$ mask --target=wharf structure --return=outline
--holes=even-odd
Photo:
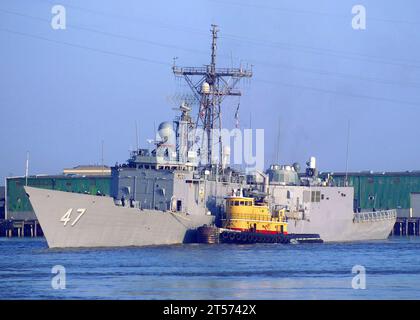
[[[81,165],[71,168],[66,168],[63,170],[63,174],[69,176],[67,175],[78,176],[110,176],[111,174],[111,169],[109,166],[103,165]]]
[[[5,218],[5,188],[4,186],[0,186],[0,220]]]

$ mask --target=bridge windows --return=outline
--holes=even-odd
[[[311,202],[320,202],[321,196],[321,192],[319,191],[311,191]]]
[[[252,206],[252,201],[250,200],[238,201],[239,200],[235,201],[228,201],[227,204],[229,206]]]

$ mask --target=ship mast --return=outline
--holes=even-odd
[[[219,29],[217,25],[211,25],[212,40],[211,51],[211,60],[210,64],[203,67],[178,67],[174,61],[173,70],[174,76],[183,77],[189,86],[200,105],[197,116],[196,127],[201,127],[206,135],[207,150],[199,150],[207,153],[206,159],[208,164],[214,164],[214,158],[213,149],[218,143],[218,161],[217,165],[221,166],[223,157],[223,150],[221,133],[222,125],[222,115],[221,104],[225,97],[230,96],[241,96],[241,91],[234,88],[242,78],[248,78],[252,77],[252,70],[240,67],[238,68],[218,68],[216,65],[217,41]],[[215,136],[217,132],[217,141],[213,141]],[[202,149],[204,141],[201,141]]]

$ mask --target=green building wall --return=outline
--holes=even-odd
[[[85,193],[95,195],[99,192],[105,195],[110,195],[110,185],[111,177],[77,177],[55,176],[39,176],[37,177],[29,177],[26,185],[40,188],[79,193]],[[26,181],[25,177],[6,178],[7,196],[7,214],[18,212],[33,212],[33,209],[23,187],[25,186]]]
[[[403,173],[367,174],[362,174],[352,173],[348,175],[348,185],[354,187],[356,206],[364,210],[373,209],[410,209],[410,193],[416,192],[420,192],[420,173]],[[340,186],[344,186],[345,178],[345,174],[332,174],[334,184]]]

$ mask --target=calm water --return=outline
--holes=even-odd
[[[235,245],[186,245],[140,248],[50,250],[43,239],[0,239],[0,298],[9,299],[224,299],[420,299],[420,237],[414,238],[393,238],[389,240],[363,243],[337,244],[280,245],[266,244],[241,246]],[[63,265],[66,270],[66,290],[54,290],[51,285],[52,274],[50,269],[55,265]],[[363,265],[366,269],[366,290],[352,290],[353,265]]]

